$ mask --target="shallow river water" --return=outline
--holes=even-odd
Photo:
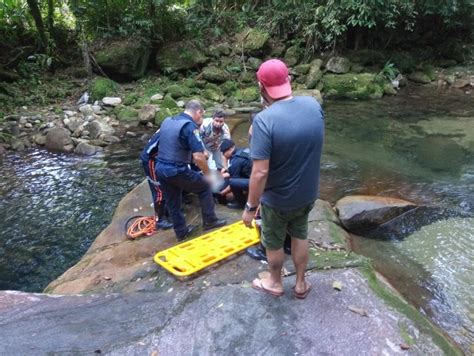
[[[421,204],[437,205],[456,209],[468,215],[474,215],[474,94],[461,91],[412,86],[404,89],[396,96],[368,102],[325,102],[326,132],[321,181],[321,198],[333,203],[344,196],[354,194],[394,196]],[[25,153],[9,153],[0,165],[0,289],[14,289],[28,291],[41,291],[46,285],[79,260],[98,233],[107,225],[119,200],[144,177],[137,158],[142,142],[125,142],[108,148],[103,155],[87,158],[50,153],[38,149]],[[445,328],[453,338],[465,347],[473,341],[473,296],[474,221],[471,217],[435,222],[401,241],[381,241],[354,237],[353,245],[356,250],[374,259],[375,266],[416,306]],[[248,123],[242,123],[232,133],[240,145],[245,144]]]

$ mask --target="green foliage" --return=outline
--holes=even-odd
[[[396,68],[394,64],[389,61],[387,61],[380,72],[379,71],[379,76],[382,76],[391,81],[395,79],[395,78],[399,73],[398,69]]]

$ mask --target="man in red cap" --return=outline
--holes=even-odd
[[[293,97],[287,65],[278,59],[271,59],[261,65],[257,73],[257,78],[263,103],[266,109],[257,114],[253,121],[253,130],[251,142],[251,157],[253,161],[253,167],[250,179],[248,198],[242,218],[247,226],[251,228],[257,206],[261,203],[262,228],[261,241],[266,249],[270,274],[268,278],[257,278],[251,283],[254,288],[275,296],[283,296],[283,286],[281,272],[284,260],[283,245],[287,231],[291,237],[292,258],[296,271],[296,283],[292,292],[296,298],[305,299],[311,289],[311,285],[304,277],[308,260],[308,215],[318,197],[318,193],[321,154],[324,134],[324,116],[321,106],[313,97],[305,96]]]

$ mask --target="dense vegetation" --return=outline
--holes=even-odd
[[[18,45],[33,47],[35,53],[44,53],[58,60],[66,60],[60,55],[64,48],[78,48],[77,44],[106,38],[132,38],[150,43],[156,47],[171,39],[177,39],[184,35],[208,39],[230,34],[248,25],[260,27],[276,37],[302,43],[309,54],[327,49],[362,48],[383,48],[400,45],[409,46],[414,43],[435,44],[450,38],[450,41],[471,41],[474,6],[471,0],[427,0],[423,1],[401,0],[302,0],[296,1],[274,0],[241,1],[203,0],[189,1],[143,0],[3,0],[0,4],[0,48],[3,54],[10,54],[9,61],[2,60],[2,64],[10,67],[19,64],[14,61]]]

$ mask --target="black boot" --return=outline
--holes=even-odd
[[[266,251],[264,247],[260,244],[258,246],[254,247],[250,247],[246,249],[246,253],[252,258],[261,261],[267,261]]]

